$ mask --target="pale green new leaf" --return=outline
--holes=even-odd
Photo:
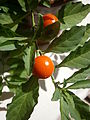
[[[25,51],[25,53],[23,57],[24,62],[26,71],[27,71],[27,75],[30,76],[32,71],[33,63],[35,56],[35,44],[33,42],[32,46],[27,47]]]
[[[86,88],[90,88],[90,79],[85,80],[79,81],[68,87],[66,88],[71,89],[77,89]]]
[[[53,41],[46,50],[46,52],[62,53],[66,52],[71,51],[76,48],[81,41],[82,41],[86,28],[86,27],[83,26],[79,27],[76,26],[74,27],[70,30],[69,31],[67,30],[62,33],[63,34],[59,36],[61,37],[59,37],[54,40]]]
[[[56,68],[63,67],[79,68],[84,68],[90,65],[90,41],[89,41],[85,43],[83,47],[80,47],[78,48],[74,51],[69,54],[60,64],[56,66]]]
[[[76,72],[70,77],[66,80],[67,83],[71,83],[79,81],[84,80],[89,77],[90,77],[90,66],[88,66],[88,67],[80,69],[80,70]]]
[[[7,109],[8,109],[6,117],[6,120],[28,120],[30,118],[31,114],[32,113],[34,108],[38,101],[38,96],[39,96],[38,92],[39,86],[37,78],[36,78],[32,76],[28,82],[22,85],[22,87],[18,89],[17,90],[16,96],[14,97],[11,104],[9,104]]]
[[[61,29],[65,29],[70,28],[73,26],[74,26],[82,21],[90,11],[90,5],[83,5],[82,3],[78,2],[76,3],[70,2],[66,4],[59,10],[59,11],[58,15],[59,19],[62,24],[61,25]]]

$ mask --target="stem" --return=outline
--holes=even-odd
[[[56,88],[56,84],[54,80],[55,80],[53,75],[51,75],[51,78],[54,85]]]
[[[32,11],[32,20],[33,28],[35,25],[34,13]]]

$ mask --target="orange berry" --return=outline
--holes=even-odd
[[[44,27],[48,27],[47,26],[52,24],[58,21],[58,18],[54,15],[50,13],[43,15],[44,25]]]
[[[42,55],[44,56],[39,56],[35,58],[35,61],[33,69],[33,74],[37,76],[39,78],[45,79],[46,78],[50,77],[54,71],[54,65],[52,61],[49,57]]]

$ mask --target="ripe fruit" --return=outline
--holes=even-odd
[[[44,27],[48,27],[47,26],[52,24],[58,21],[58,18],[54,15],[49,13],[44,15],[43,14],[44,26]]]
[[[44,56],[39,56],[35,58],[35,61],[33,69],[33,74],[37,76],[38,78],[42,78],[43,79],[47,78],[51,76],[54,70],[54,65],[52,61],[49,57],[42,55]]]

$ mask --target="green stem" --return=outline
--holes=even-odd
[[[55,80],[53,75],[51,75],[52,83],[53,81],[54,86],[56,86]]]
[[[35,27],[35,23],[34,14],[32,11],[32,21],[33,27]]]

